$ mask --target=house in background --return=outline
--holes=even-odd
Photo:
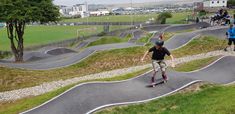
[[[74,5],[70,7],[64,6],[59,6],[60,8],[60,12],[62,16],[69,17],[73,17],[80,16],[82,18],[89,17],[89,14],[88,7],[87,3],[83,3],[85,4],[80,4]]]
[[[225,9],[227,8],[227,1],[229,0],[205,0],[203,3],[203,9],[210,12],[214,12],[222,8]]]
[[[203,2],[194,2],[193,7],[195,12],[196,11],[200,11],[204,9]]]
[[[75,16],[80,15],[81,17],[82,18],[89,17],[88,7],[87,3],[85,4],[79,4],[72,6],[72,11],[69,12],[69,15]]]
[[[97,11],[90,11],[90,16],[106,16],[110,14],[110,13],[111,12],[106,9],[100,9]]]

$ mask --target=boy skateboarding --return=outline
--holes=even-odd
[[[233,24],[231,24],[230,27],[226,33],[226,35],[228,39],[229,40],[228,45],[224,50],[224,51],[228,51],[228,49],[226,48],[231,47],[232,44],[234,44],[234,52],[235,50],[235,27],[234,29]]]
[[[175,67],[174,61],[174,57],[171,54],[167,48],[163,47],[164,43],[165,42],[159,39],[160,40],[156,41],[155,46],[151,48],[146,52],[141,60],[143,62],[148,54],[151,53],[152,53],[152,58],[153,72],[153,76],[151,82],[153,87],[155,87],[155,77],[157,73],[159,70],[160,68],[162,73],[162,77],[163,79],[165,84],[168,80],[168,78],[166,74],[167,65],[164,60],[165,56],[166,55],[170,56],[172,61],[172,67]]]

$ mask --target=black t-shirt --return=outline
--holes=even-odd
[[[149,49],[149,52],[153,52],[152,57],[153,60],[164,60],[165,55],[166,55],[170,56],[171,54],[168,49],[167,49],[164,47],[163,47],[159,49],[155,49],[157,48],[153,47]]]

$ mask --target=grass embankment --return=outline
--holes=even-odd
[[[173,67],[174,70],[182,72],[188,72],[196,70],[204,67],[210,64],[216,60],[217,60],[221,57],[219,56],[215,56],[217,57],[212,57],[204,59],[201,59],[197,60],[182,64],[177,65],[174,69]]]
[[[201,90],[194,92],[180,93],[170,96],[166,97],[146,103],[134,105],[124,106],[112,108],[96,113],[99,114],[196,114],[234,114],[235,110],[235,86],[223,86],[211,85],[204,86],[200,86]]]
[[[9,102],[0,102],[0,113],[3,114],[17,114],[25,110],[32,108],[41,104],[64,92],[70,88],[78,84],[86,82],[86,81],[70,85],[59,89],[42,95],[33,97],[30,97],[18,100]],[[121,76],[116,77],[112,78],[103,79],[97,80],[89,80],[92,81],[118,81],[128,79],[142,74],[150,70],[150,68],[146,68],[148,69],[145,69],[135,72]]]
[[[131,22],[131,18],[130,20],[131,15],[111,15],[113,16],[108,16],[92,17],[88,17],[88,22]],[[186,22],[184,21],[188,16],[188,15],[192,14],[189,12],[182,12],[178,13],[172,13],[173,17],[168,19],[166,23],[169,24],[182,24]],[[136,22],[145,22],[152,18],[155,18],[159,15],[157,14],[141,14],[139,15],[133,15],[133,21]],[[61,21],[63,22],[87,22],[87,18],[80,18],[76,19],[65,19]]]
[[[73,84],[66,87],[64,87],[55,91],[44,94],[39,96],[26,98],[19,100],[11,102],[6,102],[0,103],[0,113],[9,114],[13,114],[18,113],[22,111],[33,107],[39,105],[60,94],[72,87],[76,85],[77,84]],[[205,59],[197,60],[187,63],[179,65],[177,65],[176,69],[179,71],[190,71],[198,69],[206,66],[210,62],[214,61],[217,57],[212,57]],[[121,76],[116,76],[118,77],[104,79],[98,80],[92,80],[95,81],[115,81],[129,79],[142,74],[151,69],[149,68],[142,70],[136,72]],[[185,66],[190,66],[190,69],[189,69]],[[82,83],[81,81],[80,83]]]
[[[176,34],[171,32],[167,32],[165,33],[164,34],[163,40],[166,41],[168,40]]]
[[[0,91],[4,91],[22,88],[29,87],[41,84],[45,82],[48,82],[62,79],[66,79],[76,77],[80,77],[86,75],[107,71],[139,65],[145,64],[150,62],[150,56],[149,60],[144,63],[141,63],[140,60],[146,50],[150,48],[149,46],[145,46],[141,47],[135,47],[123,49],[118,49],[106,51],[99,52],[79,63],[65,68],[58,69],[47,71],[35,71],[27,70],[13,69],[2,67],[0,67],[0,74],[1,72],[0,80],[2,80],[0,87]],[[209,37],[197,39],[194,40],[186,46],[172,52],[175,57],[182,57],[188,55],[198,54],[207,52],[220,49],[221,47],[221,40],[215,38]]]
[[[143,38],[138,39],[137,43],[148,43],[152,37],[153,35],[153,33],[149,33],[149,35],[148,33],[146,37],[141,37]],[[175,33],[166,32],[165,34],[164,32],[164,39],[162,40],[166,41],[171,38],[171,37],[175,35]]]
[[[212,36],[201,36],[203,37],[192,40],[189,44],[185,46],[180,49],[172,51],[174,52],[172,53],[176,56],[174,57],[181,57],[187,55],[197,54],[204,53],[217,50],[221,50],[225,48],[227,44],[224,40],[218,39]]]
[[[129,39],[133,36],[129,34],[129,35],[124,38],[121,38],[113,36],[107,36],[103,37],[100,39],[90,43],[87,47],[100,45],[107,44],[117,43],[128,42],[129,40]]]
[[[137,43],[148,43],[150,39],[153,35],[153,33],[150,33],[148,34],[144,37],[141,38],[137,40]]]
[[[24,40],[25,47],[33,46],[38,45],[46,44],[54,42],[61,41],[78,37],[91,35],[94,34],[101,33],[103,30],[103,26],[84,26],[80,25],[82,26],[27,26],[25,31]],[[5,29],[0,29],[0,50],[5,51],[7,50],[8,52],[10,49],[10,42],[8,38],[7,37],[6,29],[4,28]],[[110,26],[110,31],[119,29],[123,28],[127,28],[129,26]]]

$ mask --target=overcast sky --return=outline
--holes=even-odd
[[[72,5],[80,3],[84,3],[86,1],[90,4],[115,4],[119,3],[117,4],[124,3],[130,3],[131,1],[132,0],[54,0],[54,3],[58,5]],[[170,1],[168,0],[133,0],[133,2],[137,3],[146,2],[150,2],[165,1]],[[173,1],[179,1],[177,0],[170,0]],[[191,0],[185,0],[188,1],[193,1]]]

